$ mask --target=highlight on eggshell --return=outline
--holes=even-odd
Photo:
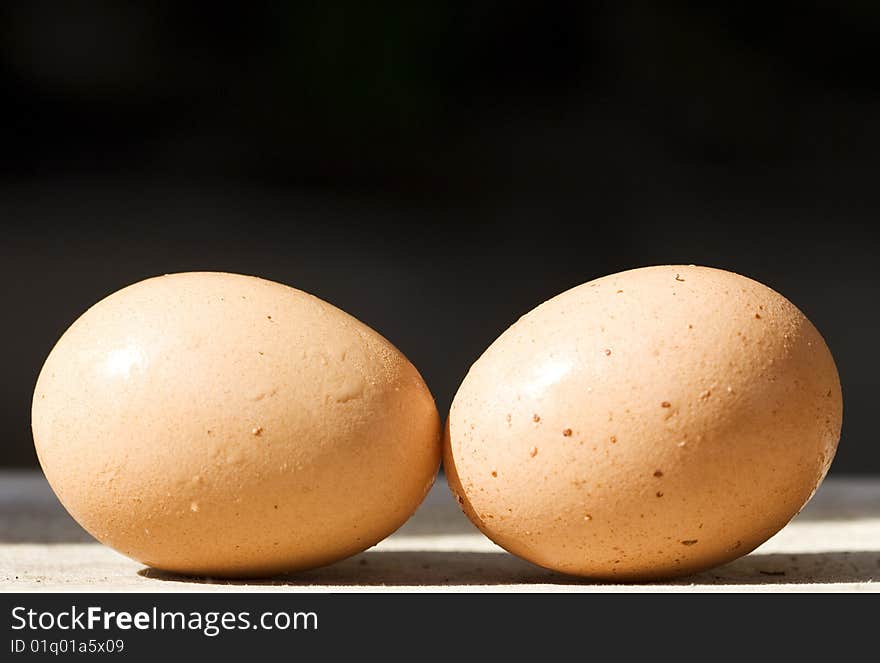
[[[690,265],[645,267],[610,275],[573,288],[536,307],[505,331],[470,368],[451,405],[444,442],[444,466],[451,489],[468,518],[494,542],[516,555],[550,569],[571,574],[618,581],[659,579],[690,574],[746,555],[782,528],[810,499],[831,465],[840,436],[842,416],[841,389],[833,357],[820,334],[799,309],[777,292],[753,280],[727,271]]]
[[[72,324],[49,354],[36,384],[31,415],[37,454],[49,483],[72,516],[98,540],[147,565],[176,573],[217,576],[265,576],[328,564],[368,548],[396,530],[413,513],[431,487],[441,461],[440,422],[432,396],[415,367],[381,335],[346,313],[307,293],[263,279],[227,273],[181,273],[148,279],[120,290],[94,305]]]

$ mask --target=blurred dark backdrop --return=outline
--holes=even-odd
[[[395,342],[421,370],[444,411],[472,360],[518,316],[558,292],[611,271],[655,263],[699,263],[731,269],[763,281],[795,301],[823,332],[838,361],[845,392],[844,434],[834,472],[880,472],[880,450],[872,422],[880,336],[878,239],[880,120],[880,6],[865,2],[743,3],[720,11],[675,3],[485,2],[359,3],[248,3],[231,10],[218,3],[31,2],[4,2],[0,11],[0,190],[3,366],[0,465],[34,464],[29,427],[30,396],[41,363],[59,335],[87,306],[124,285],[157,274],[198,268],[258,274],[310,291],[359,317]]]

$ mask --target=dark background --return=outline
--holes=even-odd
[[[661,3],[423,2],[402,6],[357,2],[248,4],[233,10],[213,4],[5,2],[0,9],[0,281],[3,285],[0,465],[35,464],[29,428],[30,397],[40,366],[59,334],[88,306],[124,285],[160,273],[199,269],[253,273],[309,291],[352,313],[392,340],[420,369],[444,412],[468,367],[497,335],[523,313],[561,290],[614,271],[655,263],[700,263],[742,272],[777,289],[799,305],[824,334],[838,362],[845,393],[844,433],[834,472],[880,472],[874,422],[880,328],[878,243],[880,116],[880,4],[845,1],[815,3],[740,3],[725,10]]]

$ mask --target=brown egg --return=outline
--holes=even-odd
[[[32,414],[35,445],[47,479],[70,514],[100,541],[145,564],[172,572],[224,576],[270,575],[326,564],[369,548],[399,527],[416,509],[433,482],[440,460],[440,425],[433,399],[413,364],[379,334],[334,306],[294,288],[252,277],[220,273],[182,273],[146,280],[114,293],[88,310],[62,336],[46,361],[36,385]]]
[[[578,286],[537,307],[504,332],[473,365],[455,397],[448,420],[443,460],[452,490],[467,515],[491,539],[514,554],[555,571],[607,579],[647,579],[689,574],[745,555],[783,527],[808,501],[828,470],[839,439],[842,413],[841,390],[834,362],[820,334],[794,305],[766,286],[728,271],[692,266],[658,266],[618,273]]]

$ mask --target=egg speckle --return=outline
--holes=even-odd
[[[840,383],[833,359],[819,332],[793,304],[766,286],[734,273],[697,266],[658,266],[610,275],[572,289],[535,308],[503,333],[472,366],[451,405],[444,443],[444,463],[451,488],[467,516],[491,539],[514,554],[551,569],[578,575],[618,580],[662,578],[695,572],[730,560],[755,548],[785,525],[810,498],[828,470],[840,437],[842,410]],[[505,519],[486,519],[479,514],[507,512]]]
[[[183,273],[148,279],[113,294],[89,309],[68,329],[50,353],[38,379],[32,411],[33,434],[39,459],[52,488],[73,517],[98,539],[137,560],[171,572],[218,576],[262,576],[324,565],[370,547],[399,527],[414,511],[432,484],[440,459],[440,425],[433,399],[414,366],[382,336],[346,313],[302,291],[254,277],[220,273]]]

